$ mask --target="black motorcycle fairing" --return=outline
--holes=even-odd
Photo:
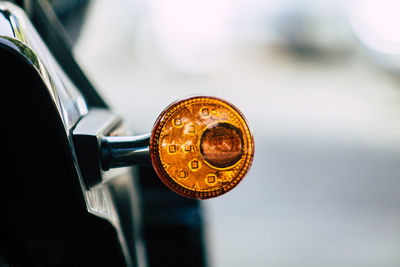
[[[38,73],[30,62],[4,45],[0,45],[0,57],[3,61],[0,65],[1,91],[3,103],[1,107],[2,121],[2,151],[6,158],[3,162],[2,173],[0,180],[0,209],[2,213],[0,224],[0,256],[11,266],[44,266],[48,265],[83,266],[93,265],[104,266],[124,266],[125,262],[123,257],[115,228],[106,220],[88,213],[78,176],[78,171],[74,162],[68,139],[61,118]]]

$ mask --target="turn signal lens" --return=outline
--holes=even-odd
[[[150,138],[150,153],[153,166],[161,180],[172,190],[186,197],[201,199],[216,197],[229,191],[241,181],[247,173],[251,165],[254,154],[254,140],[244,116],[231,104],[221,99],[207,96],[195,96],[175,102],[165,109],[156,122]]]

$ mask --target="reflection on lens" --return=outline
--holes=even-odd
[[[229,167],[233,165],[239,161],[243,153],[243,142],[242,133],[239,129],[232,125],[227,123],[219,123],[212,127],[208,128],[203,132],[200,143],[200,147],[201,153],[204,159],[210,164],[218,168],[224,168]]]

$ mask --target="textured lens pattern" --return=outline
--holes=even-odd
[[[175,102],[171,105],[160,115],[153,129],[150,144],[151,157],[154,168],[163,182],[174,191],[186,197],[204,199],[218,196],[230,190],[238,184],[249,170],[254,154],[254,141],[244,117],[235,107],[223,100],[212,97],[192,97]]]

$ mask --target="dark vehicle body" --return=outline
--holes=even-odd
[[[104,172],[89,167],[100,163],[78,156],[101,144],[101,136],[130,134],[123,122],[107,105],[75,61],[71,49],[74,39],[79,34],[77,30],[87,5],[86,1],[37,1],[16,2],[0,1],[0,73],[2,98],[2,136],[3,146],[2,174],[0,180],[0,266],[203,266],[207,263],[204,245],[204,233],[201,209],[198,201],[185,199],[171,192],[162,185],[151,168],[145,167],[120,168]],[[139,90],[135,97],[141,98]]]

